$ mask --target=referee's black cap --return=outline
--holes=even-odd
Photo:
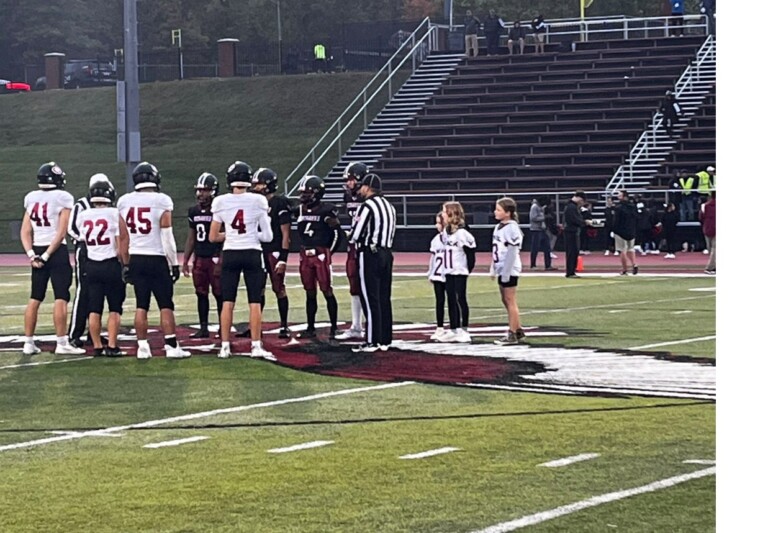
[[[367,173],[363,178],[360,185],[365,185],[369,187],[375,191],[381,191],[382,187],[382,183],[381,179],[377,174],[373,173]]]

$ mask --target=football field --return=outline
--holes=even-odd
[[[29,358],[20,354],[24,307],[28,295],[28,269],[0,267],[0,473],[0,531],[211,531],[394,532],[555,531],[698,532],[715,530],[715,278],[700,275],[589,276],[569,281],[561,275],[525,275],[518,291],[526,344],[502,348],[491,343],[503,333],[506,319],[494,280],[477,274],[468,280],[472,345],[436,344],[428,340],[434,328],[433,292],[423,273],[395,276],[393,299],[397,341],[389,352],[351,353],[351,344],[328,342],[326,326],[316,342],[277,339],[275,297],[267,293],[264,344],[277,355],[278,363],[241,357],[216,359],[216,339],[187,340],[197,323],[194,294],[188,277],[175,286],[180,340],[194,355],[184,360],[52,356],[48,351]],[[304,294],[296,275],[288,276],[291,325],[299,332],[304,324]],[[344,277],[335,278],[341,320],[348,320],[350,307]],[[134,351],[131,330],[134,299],[128,298],[121,345]],[[51,300],[45,300],[37,334],[51,335]],[[244,304],[237,305],[235,323],[245,322]],[[327,324],[324,300],[320,296],[318,319]],[[158,312],[151,311],[150,326],[158,327]],[[240,340],[234,351],[244,351],[247,343]],[[155,332],[153,348],[163,344]]]

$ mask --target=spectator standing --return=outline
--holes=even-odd
[[[557,223],[556,211],[554,206],[552,205],[552,201],[547,195],[542,198],[542,205],[545,216],[545,229],[550,245],[550,257],[555,260],[557,256],[554,252],[557,240],[563,229],[561,225]]]
[[[706,169],[702,170],[696,174],[697,180],[697,191],[700,197],[702,203],[706,202],[707,198],[715,187],[715,167],[710,165]]]
[[[518,225],[518,217],[516,203],[512,198],[503,198],[497,201],[494,216],[499,223],[494,229],[492,240],[492,264],[493,274],[497,277],[502,301],[507,312],[508,324],[508,330],[504,337],[493,342],[498,345],[511,345],[516,344],[525,337],[521,324],[519,310],[516,298],[516,290],[522,269],[522,263],[520,255],[523,239],[523,235]]]
[[[514,49],[516,48],[520,49],[518,53],[522,55],[524,52],[526,32],[522,26],[520,21],[516,20],[511,28],[509,29],[507,45],[510,55],[514,55]]]
[[[123,242],[127,234],[127,228],[114,205],[116,197],[115,189],[104,174],[96,174],[97,179],[103,176],[104,181],[92,181],[88,195],[90,208],[83,211],[78,218],[77,225],[78,234],[82,236],[86,249],[86,259],[81,266],[85,271],[89,286],[88,293],[89,330],[96,356],[105,355],[111,357],[118,357],[122,354],[117,344],[117,340],[126,292],[125,284],[122,279],[122,263],[127,262],[128,250],[127,243]],[[109,313],[107,328],[107,347],[103,346],[101,337],[103,306],[106,297]]]
[[[318,307],[317,298],[318,287],[323,294],[330,323],[329,339],[334,339],[337,333],[338,305],[332,286],[332,257],[340,244],[342,237],[342,232],[337,209],[332,204],[321,201],[325,193],[326,187],[322,179],[317,176],[311,175],[305,177],[299,185],[300,202],[297,220],[297,227],[301,244],[299,270],[306,297],[307,330],[299,334],[300,338],[316,338],[315,321]]]
[[[608,256],[612,254],[618,255],[618,253],[615,249],[615,243],[612,236],[614,221],[614,214],[615,208],[612,196],[606,196],[606,208],[605,215],[606,215],[604,228],[605,242],[605,250],[604,255]]]
[[[587,226],[581,227],[579,245],[580,243],[580,255],[591,255],[590,246],[590,240],[595,229]],[[580,207],[580,211],[583,219],[586,220],[592,219],[591,202],[585,201]]]
[[[668,193],[670,202],[674,203],[679,217],[680,206],[682,199],[682,182],[681,177],[687,175],[688,171],[685,169],[677,169],[668,184]]]
[[[30,258],[31,272],[31,292],[24,316],[24,328],[25,340],[22,351],[23,355],[34,355],[42,351],[35,345],[34,338],[40,305],[44,301],[49,280],[54,291],[53,320],[56,337],[56,354],[83,354],[86,350],[70,345],[67,333],[67,307],[70,297],[69,289],[72,281],[72,271],[65,239],[70,216],[74,203],[74,197],[64,190],[66,182],[64,173],[57,163],[52,161],[41,166],[37,174],[38,189],[26,194],[24,201],[24,214],[21,227],[21,241],[26,254]]]
[[[446,300],[446,283],[444,263],[445,259],[444,254],[444,246],[442,240],[442,233],[445,228],[442,212],[438,212],[435,218],[435,227],[438,233],[433,238],[430,244],[430,261],[428,273],[428,279],[432,283],[435,300],[436,330],[430,338],[430,340],[438,340],[444,333],[444,315]]]
[[[132,174],[135,191],[121,196],[117,203],[117,207],[127,228],[128,260],[123,266],[123,277],[126,282],[133,284],[136,303],[134,322],[138,344],[137,359],[148,359],[152,356],[147,336],[149,302],[153,295],[159,308],[165,344],[164,349],[167,358],[185,358],[190,356],[189,352],[182,349],[177,340],[173,296],[175,283],[181,275],[172,224],[173,200],[160,190],[161,174],[152,163],[142,162],[135,167]]]
[[[474,16],[471,10],[467,10],[464,23],[465,31],[465,52],[468,57],[475,57],[479,54],[478,35],[478,31],[482,22],[475,16]]]
[[[384,351],[388,350],[392,340],[393,317],[391,299],[393,259],[392,251],[397,222],[395,209],[382,194],[381,178],[377,174],[369,173],[362,180],[359,193],[363,200],[352,227],[350,240],[355,243],[359,252],[358,258],[362,288],[362,298],[367,322],[366,342],[352,351],[374,352],[380,349]]]
[[[88,279],[85,267],[87,259],[86,243],[78,228],[78,220],[81,213],[91,207],[90,196],[90,188],[93,184],[101,182],[110,183],[108,177],[102,173],[96,173],[89,179],[89,193],[75,202],[70,216],[68,232],[75,245],[75,270],[74,268],[76,286],[75,295],[72,308],[68,333],[70,343],[77,347],[82,347],[85,343],[80,339],[89,326],[89,308]],[[88,341],[92,343],[89,333]]]
[[[221,345],[218,357],[224,359],[231,357],[230,339],[234,310],[241,274],[244,278],[249,308],[249,323],[251,338],[250,357],[275,360],[273,354],[264,348],[261,336],[262,314],[261,300],[266,282],[266,268],[261,243],[271,241],[273,236],[268,213],[269,205],[264,195],[248,193],[252,186],[253,168],[243,161],[234,161],[227,170],[227,183],[231,192],[217,197],[212,202],[213,220],[210,227],[209,238],[211,242],[223,242],[221,284],[222,310],[220,320]]]
[[[543,15],[540,14],[532,20],[531,25],[534,35],[535,54],[544,54],[544,46],[546,34],[546,26]]]
[[[694,221],[696,218],[698,198],[698,187],[697,174],[681,173],[679,180],[681,187],[681,191],[680,218],[681,222]]]
[[[209,326],[209,292],[212,292],[216,302],[217,314],[219,325],[222,304],[220,279],[221,275],[221,265],[220,260],[221,244],[209,241],[210,227],[213,219],[212,202],[218,191],[219,184],[216,176],[204,171],[197,179],[194,187],[197,203],[188,209],[188,231],[182,264],[182,273],[187,278],[190,274],[189,263],[194,253],[193,267],[191,273],[196,296],[198,317],[200,329],[189,337],[194,338],[206,338],[210,337]]]
[[[322,43],[318,43],[313,46],[313,51],[315,67],[315,73],[319,73],[320,71],[327,72],[327,63],[326,48]]]
[[[705,239],[707,248],[709,252],[709,259],[704,272],[713,276],[716,272],[716,194],[713,190],[712,193],[707,201],[701,206],[700,219],[702,225],[702,229]]]
[[[670,25],[670,33],[673,35],[682,36],[684,32],[683,30],[685,9],[684,8],[684,0],[669,0],[671,16]]]
[[[547,201],[545,198],[533,199],[529,213],[531,245],[530,260],[530,269],[536,269],[536,260],[540,250],[544,258],[545,270],[556,270],[551,264],[551,257],[550,242],[546,232],[546,216],[542,204]],[[513,208],[512,207],[502,207],[502,211]],[[516,203],[514,206],[514,213],[517,217]]]
[[[663,122],[662,122],[668,136],[674,136],[674,128],[682,114],[682,110],[675,96],[672,91],[667,91],[663,100],[660,106],[660,111],[663,116]]]
[[[468,331],[469,315],[469,308],[467,300],[467,280],[475,265],[475,254],[476,242],[474,236],[467,230],[463,206],[458,202],[446,202],[443,206],[442,214],[445,222],[445,228],[442,234],[443,250],[449,318],[451,329],[436,340],[442,342],[471,343],[471,337]]]
[[[615,240],[615,249],[619,251],[622,268],[621,275],[627,275],[628,269],[631,263],[632,269],[633,276],[637,274],[639,269],[636,263],[635,246],[635,240],[637,232],[637,211],[635,206],[631,202],[628,194],[626,190],[620,190],[618,198],[618,203],[615,208],[614,213],[614,218],[613,233]]]
[[[490,9],[483,25],[484,34],[486,39],[487,55],[490,56],[498,54],[498,50],[499,36],[503,28],[503,22],[493,9]]]
[[[661,217],[661,221],[665,243],[666,252],[665,259],[675,259],[676,257],[675,253],[679,250],[676,238],[677,228],[677,224],[679,220],[679,213],[674,202],[670,201],[665,206],[664,212]]]
[[[641,197],[639,197],[636,204],[637,216],[637,239],[636,250],[645,256],[651,248],[652,234],[652,229],[654,224],[649,206],[646,206],[645,200]]]
[[[563,212],[566,261],[566,278],[577,278],[576,269],[579,254],[580,244],[580,229],[591,223],[583,219],[580,208],[586,200],[585,192],[577,190],[566,205]]]

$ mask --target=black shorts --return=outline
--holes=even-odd
[[[125,285],[122,280],[120,263],[117,258],[101,261],[86,260],[85,271],[89,283],[88,302],[88,312],[102,315],[103,307],[105,296],[107,301],[109,312],[122,313],[126,292]]]
[[[509,280],[507,282],[503,282],[501,276],[500,276],[496,279],[498,279],[498,284],[499,286],[504,288],[517,287],[518,285],[518,281],[519,277],[517,276],[510,276]]]
[[[250,249],[248,250],[224,250],[222,257],[221,290],[221,297],[223,302],[235,302],[236,300],[241,272],[243,275],[247,290],[247,295],[249,304],[259,303],[266,284],[266,271],[261,250]]]
[[[69,291],[72,281],[72,275],[73,271],[69,259],[68,251],[66,245],[61,245],[50,257],[42,268],[32,268],[31,281],[31,291],[30,298],[42,302],[45,298],[49,279],[52,286],[55,300],[59,300],[70,301],[70,295]],[[41,255],[47,250],[48,246],[32,246],[36,255]]]
[[[137,309],[149,310],[150,299],[153,294],[159,308],[174,310],[173,295],[173,284],[167,259],[163,256],[133,255],[130,259],[130,273],[134,288]]]

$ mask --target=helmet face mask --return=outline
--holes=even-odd
[[[255,192],[266,195],[275,193],[278,186],[278,181],[277,174],[271,169],[262,167],[255,172],[253,176],[252,189]]]
[[[204,171],[197,179],[195,186],[195,192],[196,198],[201,206],[206,207],[212,203],[213,199],[218,193],[218,178],[214,175]]]
[[[369,171],[368,167],[364,163],[358,162],[353,162],[346,166],[344,173],[345,182],[344,187],[353,197],[358,196],[362,179]]]
[[[160,186],[161,175],[158,170],[153,164],[146,162],[140,162],[135,168],[132,174],[133,181],[135,190],[139,190],[153,188],[159,190]]]
[[[52,189],[64,189],[66,182],[65,175],[66,175],[59,165],[56,162],[52,161],[42,165],[38,170],[37,177],[38,187],[45,190]]]
[[[242,161],[236,161],[230,165],[227,171],[227,184],[230,189],[241,187],[242,188],[250,188],[253,175],[253,170],[251,166]]]
[[[325,191],[325,185],[322,179],[317,176],[310,175],[303,179],[299,188],[300,194],[300,202],[309,207],[318,204],[324,195]]]

